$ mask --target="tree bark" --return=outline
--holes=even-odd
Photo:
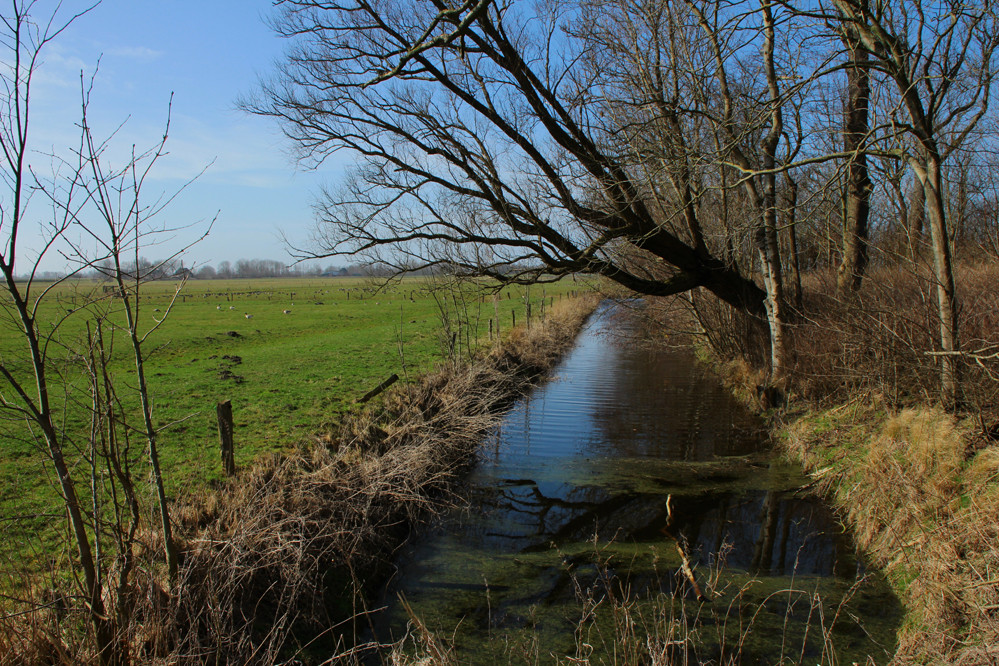
[[[763,56],[768,88],[768,101],[770,113],[770,128],[763,142],[762,207],[761,224],[755,235],[762,268],[766,294],[766,307],[770,332],[771,354],[771,385],[781,389],[786,379],[786,346],[784,338],[785,324],[783,282],[777,226],[776,185],[776,153],[783,129],[783,123],[780,93],[774,59],[775,30],[771,4],[768,0],[761,0],[763,15]]]
[[[798,183],[786,172],[785,177],[788,183],[786,221],[785,225],[787,229],[788,239],[789,266],[791,273],[792,302],[795,308],[802,310],[802,288],[796,226],[797,221],[796,216],[798,197]]]
[[[917,178],[910,189],[907,206],[906,230],[909,258],[914,260],[919,256],[926,224],[926,198],[923,183]]]
[[[957,316],[958,304],[955,286],[949,237],[947,233],[945,203],[942,192],[942,170],[939,158],[931,154],[926,161],[925,170],[918,174],[922,180],[926,203],[926,215],[931,234],[930,238],[936,288],[940,337],[941,395],[944,405],[953,409],[959,402],[959,341]]]
[[[847,298],[859,292],[868,262],[868,228],[871,184],[864,144],[869,127],[869,108],[870,86],[868,69],[868,53],[859,42],[852,29],[845,28],[844,40],[848,49],[850,62],[847,68],[848,96],[843,135],[844,151],[849,154],[847,167],[844,217],[843,257],[838,270],[837,290],[841,298]]]

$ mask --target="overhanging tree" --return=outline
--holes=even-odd
[[[602,275],[644,295],[668,295],[702,287],[734,307],[761,318],[766,316],[765,291],[682,227],[678,229],[656,208],[641,175],[616,148],[622,127],[598,97],[600,69],[585,66],[591,44],[569,30],[582,15],[579,4],[549,3],[542,8],[480,0],[453,5],[442,2],[326,2],[295,0],[284,2],[277,30],[294,40],[287,60],[259,98],[246,104],[254,112],[279,118],[306,163],[318,164],[345,148],[361,158],[355,173],[340,189],[325,192],[319,204],[321,256],[361,253],[402,268],[440,264],[509,281],[530,281],[577,272]],[[629,262],[619,250],[626,245],[643,251],[647,262]],[[673,211],[682,220],[691,209],[681,207]]]

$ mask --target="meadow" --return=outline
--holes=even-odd
[[[402,382],[411,381],[450,356],[468,355],[527,320],[528,307],[534,318],[569,293],[587,288],[570,280],[533,288],[507,287],[497,292],[468,282],[460,286],[429,278],[409,278],[385,284],[358,278],[277,279],[188,281],[174,301],[178,283],[165,281],[142,285],[139,322],[153,330],[145,344],[147,378],[152,396],[162,464],[168,495],[194,494],[222,478],[215,405],[229,399],[233,408],[237,470],[267,454],[285,452],[328,431],[347,412],[356,408],[357,399],[391,375],[398,374]],[[63,526],[59,495],[44,449],[34,442],[23,421],[9,417],[0,421],[0,531],[6,544],[0,551],[45,553],[59,541],[57,533]],[[89,420],[79,358],[94,311],[114,313],[116,298],[97,282],[83,281],[59,285],[47,295],[39,316],[39,328],[51,331],[53,367],[59,369],[60,419],[67,432],[75,432],[78,484],[87,481],[83,452]],[[134,385],[135,369],[123,336],[117,336],[117,359],[111,368],[126,402],[135,399],[126,388]],[[5,359],[25,357],[24,345],[8,316],[0,350]],[[141,439],[133,444],[136,469],[145,471]]]

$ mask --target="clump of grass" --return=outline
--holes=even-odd
[[[999,657],[999,621],[996,616],[999,588],[995,573],[999,568],[999,485],[999,454],[993,445],[976,451],[968,445],[974,435],[973,424],[931,407],[891,410],[882,398],[845,405],[810,415],[784,428],[784,445],[823,484],[852,529],[859,546],[883,569],[907,608],[907,622],[902,631],[895,664],[924,663],[994,664]]]

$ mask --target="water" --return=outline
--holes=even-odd
[[[828,660],[831,642],[840,663],[863,662],[867,653],[884,662],[892,649],[901,609],[883,583],[863,566],[832,513],[807,491],[799,470],[774,458],[759,422],[685,354],[640,344],[633,336],[639,320],[626,307],[607,304],[600,308],[550,381],[515,406],[485,445],[467,487],[468,507],[451,513],[406,549],[384,600],[389,609],[374,620],[378,640],[396,640],[406,632],[409,606],[422,623],[455,645],[460,663],[550,663],[566,655],[596,663],[623,663],[629,650],[641,651],[649,641],[674,655],[681,651],[702,661],[736,657],[745,664]],[[684,557],[693,568],[698,590],[712,601],[702,604],[682,566]]]

